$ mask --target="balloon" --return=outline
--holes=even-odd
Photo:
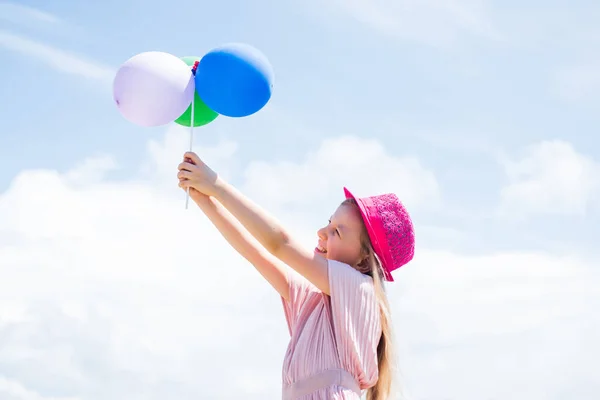
[[[262,109],[270,99],[272,91],[274,76],[272,68],[266,57],[257,49],[246,44],[234,43],[224,45],[211,50],[201,59],[195,75],[196,89],[201,99],[213,110],[222,115],[233,117],[242,117],[250,115]]]
[[[181,115],[189,106],[194,95],[195,87],[194,75],[184,61],[168,53],[152,51],[142,53],[134,56],[125,62],[118,70],[113,83],[113,97],[121,114],[129,121],[142,126],[149,127],[162,125],[172,122]]]
[[[216,119],[219,114],[211,109],[202,101],[197,92],[194,93],[194,127],[197,127],[205,125]],[[174,122],[181,125],[189,127],[191,124],[191,112],[192,106],[190,105],[186,111],[178,118]],[[201,59],[198,57],[193,57],[182,57],[182,59],[189,67],[193,66],[195,62]]]

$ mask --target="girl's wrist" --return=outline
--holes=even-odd
[[[227,183],[219,176],[218,175],[213,185],[213,189],[214,193],[211,195],[214,197],[218,200],[221,200],[227,189]]]
[[[195,191],[190,191],[190,196],[194,202],[198,205],[204,204],[209,202],[209,196],[202,193],[194,190]]]

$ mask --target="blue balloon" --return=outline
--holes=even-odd
[[[272,93],[274,77],[273,69],[265,55],[255,48],[246,44],[232,43],[215,48],[202,57],[196,70],[195,79],[196,90],[199,96],[206,105],[214,111],[222,115],[230,117],[244,117],[255,113],[264,107],[270,99]]]

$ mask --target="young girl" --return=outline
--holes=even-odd
[[[368,400],[386,400],[391,389],[393,355],[390,312],[382,281],[394,281],[390,272],[411,261],[414,251],[414,233],[412,223],[407,212],[394,194],[389,194],[357,199],[345,188],[345,199],[330,218],[329,223],[317,232],[318,242],[315,250],[306,250],[275,220],[221,178],[193,153],[188,151],[178,168],[179,187],[190,190],[190,195],[234,249],[254,265],[259,272],[280,294],[291,338],[284,360],[283,373],[283,399],[323,400],[338,399],[359,399],[366,388]]]

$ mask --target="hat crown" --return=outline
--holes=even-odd
[[[411,261],[414,256],[415,238],[412,221],[406,209],[395,194],[390,193],[371,197],[371,201],[375,208],[377,214],[381,221],[390,257],[392,262],[391,265],[386,265],[386,270],[390,272],[402,266]]]

